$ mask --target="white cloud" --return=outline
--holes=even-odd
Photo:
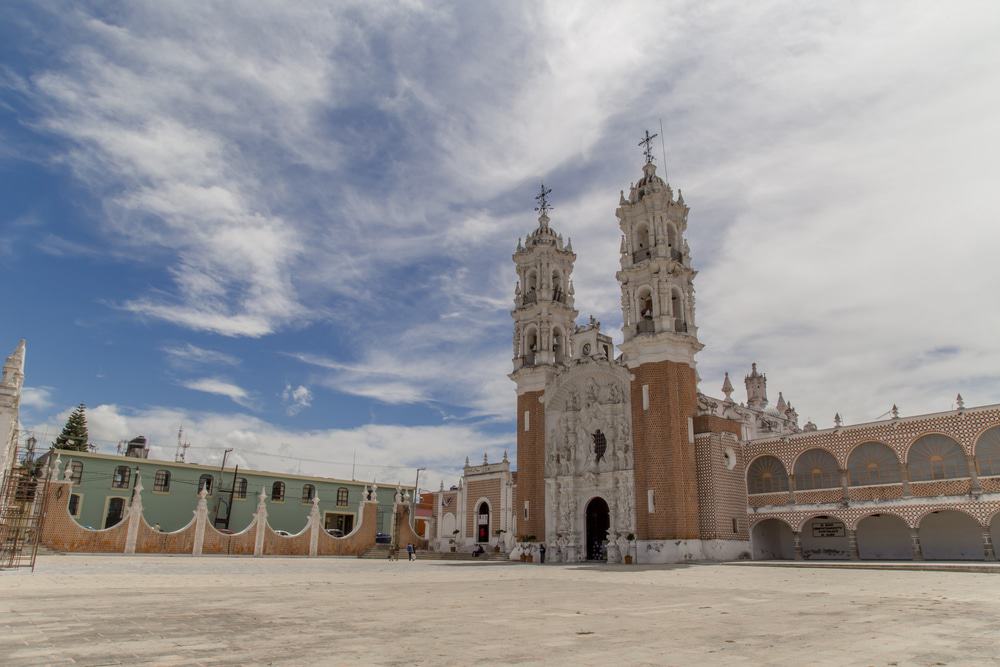
[[[383,483],[413,483],[416,467],[425,467],[429,470],[421,475],[421,488],[436,488],[440,480],[449,485],[457,480],[466,455],[478,460],[487,451],[491,460],[498,461],[512,441],[505,436],[489,436],[467,425],[417,426],[369,425],[344,429],[296,430],[285,428],[249,415],[188,411],[166,407],[136,410],[103,403],[87,411],[90,438],[100,451],[113,452],[118,441],[130,439],[142,433],[151,443],[151,458],[173,461],[177,429],[183,425],[186,440],[193,443],[186,460],[218,466],[225,448],[234,447],[226,464],[260,470],[351,478],[353,468],[355,478]],[[68,409],[48,421],[31,425],[40,440],[56,438],[68,413]]]
[[[52,387],[39,387],[23,386],[20,401],[20,408],[25,409],[39,411],[49,408],[52,404]]]
[[[168,361],[175,366],[183,368],[191,368],[203,365],[216,365],[235,366],[241,363],[240,359],[232,355],[220,351],[203,348],[190,343],[166,345],[160,349],[167,355]]]
[[[291,385],[286,383],[282,393],[282,399],[286,406],[286,412],[289,416],[293,416],[312,405],[313,396],[311,390],[307,387],[303,385],[299,385],[293,388]]]
[[[224,379],[212,377],[184,381],[182,385],[187,388],[192,390],[224,396],[230,399],[235,403],[244,407],[253,408],[255,403],[251,395],[248,391],[237,385]]]

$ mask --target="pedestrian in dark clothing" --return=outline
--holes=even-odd
[[[546,547],[544,543],[539,544],[540,563],[544,564],[545,560]]]
[[[413,543],[408,543],[407,547],[408,559],[410,561],[415,561],[415,549]]]

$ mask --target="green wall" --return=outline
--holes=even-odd
[[[222,473],[216,468],[194,464],[186,464],[101,454],[60,451],[64,467],[76,461],[83,464],[81,482],[74,485],[73,493],[80,495],[79,524],[96,529],[103,528],[108,498],[118,496],[129,500],[135,485],[137,468],[142,479],[144,516],[151,525],[159,524],[163,531],[177,531],[190,521],[196,508],[199,477],[206,474],[213,476],[212,491],[207,497],[210,523],[220,513],[224,516],[235,469],[229,467]],[[312,502],[302,502],[303,485],[313,484],[320,499],[319,508],[321,516],[329,512],[353,515],[355,527],[364,483],[253,471],[240,469],[236,476],[247,479],[246,498],[234,498],[229,528],[237,532],[248,526],[254,515],[261,489],[265,489],[269,523],[274,529],[297,533],[305,527]],[[389,532],[395,487],[380,486],[377,493],[379,505],[379,532]],[[125,465],[131,470],[127,489],[111,488],[116,467]],[[170,483],[168,492],[154,492],[154,476],[159,469],[170,472]],[[272,486],[277,480],[285,483],[285,499],[279,503],[271,500]],[[348,488],[347,506],[336,506],[338,488]]]

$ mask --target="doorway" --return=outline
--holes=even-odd
[[[484,501],[478,506],[477,515],[477,543],[488,543],[490,538],[489,528],[490,520],[490,509],[488,504]]]
[[[608,505],[602,497],[595,497],[588,504],[586,510],[586,548],[587,560],[606,560],[606,555],[604,543],[607,538],[610,525],[610,514]]]

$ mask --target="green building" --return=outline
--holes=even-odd
[[[274,529],[294,534],[305,528],[314,496],[319,496],[319,510],[328,531],[345,535],[352,531],[358,520],[358,508],[366,482],[251,470],[147,459],[144,438],[131,441],[125,455],[56,450],[44,455],[43,462],[58,452],[64,465],[70,468],[74,485],[69,502],[69,511],[82,526],[95,529],[110,527],[122,519],[139,476],[142,480],[144,516],[149,524],[168,532],[182,528],[192,519],[200,488],[208,490],[209,521],[217,528],[239,532],[248,526],[253,518],[261,489],[266,493],[269,525]],[[378,532],[389,533],[396,486],[380,486],[377,490],[378,508]],[[401,487],[412,494],[412,487]]]

